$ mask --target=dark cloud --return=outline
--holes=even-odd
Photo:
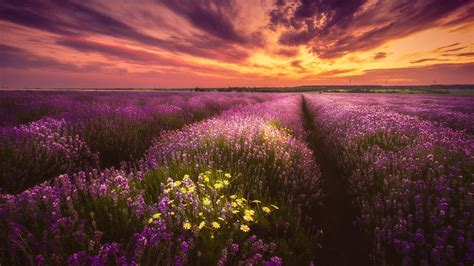
[[[447,53],[451,52],[454,52],[462,50],[466,48],[467,47],[457,47],[459,48],[446,49],[448,50],[443,50],[443,52],[449,52]]]
[[[80,66],[73,64],[61,62],[55,59],[47,57],[35,55],[26,50],[14,47],[8,45],[0,44],[0,55],[2,59],[0,62],[0,68],[23,69],[52,69],[64,71],[82,72],[86,72],[95,71],[101,70],[104,64],[100,63],[90,63],[84,66]]]
[[[378,52],[374,54],[373,59],[376,60],[382,59],[387,57],[387,53],[385,52]]]
[[[237,31],[233,23],[237,13],[236,6],[233,0],[203,0],[199,1],[193,0],[158,0],[158,1],[177,14],[183,17],[193,25],[206,33],[232,43],[245,43],[247,40],[245,35]]]
[[[344,1],[322,0],[291,0],[283,2],[279,1],[270,12],[270,28],[275,29],[280,28],[284,29],[279,38],[279,43],[290,46],[307,45],[312,46],[312,51],[322,58],[335,58],[354,51],[371,49],[377,47],[389,40],[399,38],[434,26],[455,25],[474,20],[472,16],[458,16],[450,20],[445,20],[448,16],[462,9],[474,5],[468,0],[454,0],[450,1],[436,0],[424,0],[412,1],[406,0],[372,1],[364,0]]]
[[[460,43],[455,43],[448,45],[439,47],[434,50],[434,52],[442,52],[447,53],[459,51],[464,49],[468,47],[466,46],[459,47]]]
[[[435,50],[439,51],[443,51],[442,50],[454,47],[460,45],[460,43],[455,43],[448,45],[439,47]]]
[[[301,65],[302,61],[300,60],[294,60],[291,62],[291,66],[297,68],[302,69],[300,70],[305,70],[305,68]]]
[[[450,61],[446,59],[432,58],[425,58],[421,59],[412,61],[410,61],[411,64],[415,64],[427,62],[445,61]]]
[[[455,55],[457,56],[462,56],[469,57],[474,56],[474,52],[469,52],[465,53],[459,53]]]
[[[297,55],[298,54],[298,50],[296,49],[289,49],[281,48],[283,49],[279,49],[274,53],[277,55],[283,56],[286,57],[293,57]]]
[[[190,37],[175,37],[169,40],[169,44],[166,49],[172,51],[180,52],[190,54],[196,56],[228,62],[239,62],[243,61],[249,57],[249,52],[245,49],[237,45],[229,43],[223,40],[204,35],[194,35]]]
[[[466,57],[470,57],[474,56],[474,52],[466,52],[464,53],[445,53],[441,55],[444,56],[451,56]]]
[[[50,0],[41,1],[29,0],[20,0],[18,1],[9,1],[5,2],[0,5],[0,19],[21,25],[37,29],[62,35],[76,36],[85,34],[96,33],[121,38],[131,39],[152,45],[161,45],[164,41],[150,36],[143,33],[121,21],[116,19],[109,15],[94,9],[80,2],[72,1]]]
[[[184,1],[173,1],[176,11],[178,7],[187,7],[182,10],[183,14],[197,21],[196,26],[205,30],[206,34],[199,34],[183,37],[172,36],[168,39],[163,39],[148,35],[139,30],[104,12],[95,9],[79,1],[73,1],[47,0],[43,1],[25,0],[3,2],[0,6],[0,20],[8,21],[20,25],[60,35],[68,38],[73,37],[89,36],[94,33],[132,41],[147,45],[164,49],[172,52],[183,53],[201,57],[233,62],[245,60],[249,55],[243,48],[235,47],[232,42],[240,43],[244,41],[224,17],[232,14],[224,10],[230,9],[230,2],[221,1],[228,4],[219,5],[216,12],[212,8],[206,13],[206,6],[190,3],[188,7]],[[207,16],[207,22],[200,21]],[[171,2],[166,6],[172,6]]]

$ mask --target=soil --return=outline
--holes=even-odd
[[[318,259],[315,263],[317,265],[372,265],[369,258],[369,242],[365,234],[355,223],[359,210],[355,205],[349,192],[343,175],[336,162],[336,158],[329,152],[332,147],[327,147],[324,143],[324,134],[321,133],[315,119],[315,110],[311,110],[306,101],[305,97],[302,96],[303,127],[310,133],[307,140],[310,147],[313,150],[315,158],[321,172],[321,185],[324,197],[323,203],[314,220],[318,222],[323,231],[322,240],[321,238],[322,247],[315,251]]]

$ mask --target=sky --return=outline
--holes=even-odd
[[[0,0],[0,58],[1,86],[15,88],[50,87],[73,88],[159,88],[295,86],[304,85],[351,85],[377,84],[381,85],[474,84],[474,1],[470,0],[139,0],[75,1],[55,0]]]

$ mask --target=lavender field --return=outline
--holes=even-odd
[[[474,263],[473,218],[474,194],[474,96],[436,95],[269,93],[115,92],[28,92],[13,91],[0,93],[0,265],[377,265],[470,265]]]

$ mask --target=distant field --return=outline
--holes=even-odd
[[[215,265],[223,261],[231,265],[297,265],[343,263],[351,261],[365,265],[449,265],[472,264],[472,251],[474,152],[474,95],[446,95],[472,93],[472,88],[427,88],[316,88],[312,87],[278,88],[279,91],[303,90],[310,93],[260,93],[277,90],[273,88],[258,88],[256,93],[237,93],[139,90],[112,90],[92,89],[69,91],[56,89],[21,91],[3,90],[0,96],[0,265],[51,264],[89,265],[94,263],[155,265],[186,264]]]

